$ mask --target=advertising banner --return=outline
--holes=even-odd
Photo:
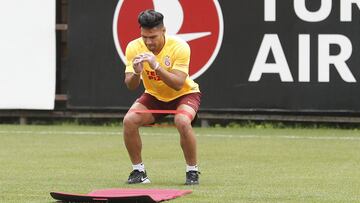
[[[360,112],[359,84],[360,76],[360,9],[360,0],[291,0],[287,1],[273,0],[218,1],[214,0],[111,0],[107,1],[95,0],[90,2],[85,0],[72,0],[70,4],[70,47],[69,67],[72,71],[69,89],[70,97],[69,105],[73,108],[128,108],[134,100],[143,90],[132,92],[126,89],[123,83],[124,75],[124,53],[127,43],[140,36],[140,29],[137,23],[137,17],[140,11],[147,9],[156,9],[164,14],[167,34],[176,35],[186,40],[191,48],[190,76],[199,84],[203,94],[201,110],[236,111],[274,111],[297,112]]]

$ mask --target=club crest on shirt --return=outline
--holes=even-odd
[[[171,61],[169,56],[165,56],[164,59],[164,64],[168,67],[172,66],[171,65]]]

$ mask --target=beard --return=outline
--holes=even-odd
[[[146,45],[150,52],[151,51],[153,51],[151,52],[156,51],[156,46],[154,45]]]

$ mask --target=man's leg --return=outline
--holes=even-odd
[[[186,114],[176,114],[174,120],[177,129],[180,135],[180,144],[183,151],[184,155],[187,165],[191,166],[195,166],[197,163],[196,139],[196,138],[191,125],[191,122],[193,118],[195,118],[196,113],[193,108],[187,105],[183,104],[182,104],[176,109],[180,111],[185,111],[189,113],[189,115]],[[190,119],[189,116],[190,114],[192,117],[192,119]]]
[[[123,121],[124,139],[125,145],[129,154],[129,156],[133,165],[138,164],[142,162],[141,152],[142,148],[142,144],[141,139],[139,133],[139,127],[143,126],[144,125],[149,124],[154,122],[154,118],[151,114],[147,114],[131,112],[131,110],[148,110],[143,104],[136,102],[135,102],[125,116]]]
[[[183,151],[187,166],[186,167],[186,180],[185,185],[194,185],[199,184],[199,173],[197,165],[197,153],[196,138],[192,128],[191,123],[192,119],[194,119],[196,114],[195,110],[191,107],[185,104],[182,104],[176,109],[180,111],[184,111],[187,113],[175,114],[175,124],[180,134],[180,143]]]
[[[143,165],[141,156],[142,144],[138,129],[143,125],[151,123],[155,120],[152,114],[140,114],[131,111],[134,110],[148,110],[142,103],[135,102],[128,112],[125,116],[123,121],[124,129],[124,142],[126,147],[133,166],[133,170],[130,175],[128,179],[127,183],[131,184],[142,183],[151,183],[147,176],[144,165]]]

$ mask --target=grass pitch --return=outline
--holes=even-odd
[[[0,125],[0,202],[56,202],[50,197],[49,192],[56,191],[75,193],[87,193],[94,189],[115,188],[148,188],[191,189],[194,193],[169,201],[174,203],[265,202],[360,202],[360,130],[312,129],[267,129],[245,128],[195,128],[198,140],[199,165],[202,173],[200,177],[201,184],[197,186],[184,186],[185,176],[185,166],[177,132],[174,128],[142,128],[143,148],[143,159],[152,183],[148,185],[126,185],[125,181],[131,170],[130,162],[122,140],[122,127],[57,126],[30,126]]]

